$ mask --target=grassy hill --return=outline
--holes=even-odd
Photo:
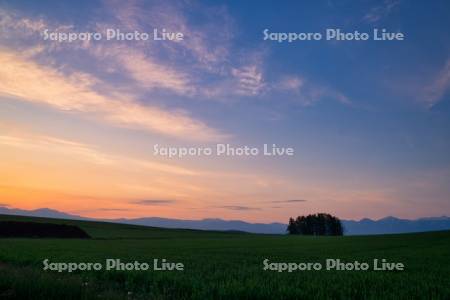
[[[436,299],[450,299],[450,231],[413,234],[374,236],[330,237],[311,237],[249,234],[244,233],[167,229],[98,222],[77,221],[9,216],[0,216],[0,220],[17,220],[77,225],[94,238],[88,240],[36,239],[0,239],[0,299],[298,299],[311,298],[326,299],[330,298],[409,299],[413,298]],[[61,273],[43,270],[43,260],[48,259],[53,262],[103,262],[108,258],[118,258],[125,262],[152,262],[154,258],[184,263],[185,271],[80,271],[72,273]],[[358,261],[372,263],[374,258],[403,263],[406,267],[404,271],[316,271],[276,272],[263,270],[263,260],[268,259],[272,262],[317,262],[324,263],[327,258],[338,258],[346,262]]]

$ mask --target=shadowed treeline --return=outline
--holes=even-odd
[[[40,238],[44,237],[61,238],[91,238],[88,234],[77,226],[61,224],[40,223],[34,222],[1,221],[0,222],[0,236],[5,238],[10,237],[32,237]]]

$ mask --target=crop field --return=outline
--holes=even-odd
[[[93,239],[8,238],[0,240],[0,299],[331,299],[349,299],[450,299],[450,231],[410,234],[374,236],[328,237],[260,235],[235,232],[224,232],[166,229],[97,222],[75,221],[9,216],[0,216],[0,220],[29,221],[76,225],[88,233]],[[169,262],[181,262],[184,266],[184,271],[125,271],[92,270],[88,271],[61,272],[43,269],[43,262],[46,258],[51,262],[81,262],[104,263],[106,259],[119,259],[124,262],[148,262],[153,265],[153,259],[165,259]],[[368,262],[371,266],[374,259],[385,259],[389,262],[401,262],[405,267],[403,271],[376,271],[371,268],[365,271],[345,270],[329,270],[289,271],[264,270],[264,259],[273,262],[318,262],[325,266],[326,259],[339,259],[344,262]]]

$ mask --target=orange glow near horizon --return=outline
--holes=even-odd
[[[403,209],[401,203],[396,204],[391,197],[392,191],[388,189],[377,190],[369,187],[365,189],[348,189],[328,183],[299,185],[281,178],[242,172],[229,173],[190,167],[170,162],[130,159],[129,155],[103,152],[100,148],[80,142],[23,132],[6,130],[6,134],[0,135],[0,146],[2,157],[0,179],[2,183],[0,190],[1,204],[13,208],[27,209],[50,208],[73,214],[96,218],[109,218],[160,217],[186,219],[196,219],[216,217],[227,219],[238,219],[257,222],[278,221],[283,222],[292,215],[327,211],[343,217],[357,219],[361,216],[384,217],[386,210],[399,211]],[[299,199],[301,193],[308,201],[287,201],[291,199]],[[402,215],[406,217],[415,217],[412,215]],[[319,199],[314,202],[308,199]]]

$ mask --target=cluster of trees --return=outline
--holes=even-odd
[[[340,220],[336,217],[329,214],[321,213],[305,216],[298,216],[296,219],[290,218],[289,223],[287,230],[289,234],[312,235],[342,236],[344,231],[344,230]]]

